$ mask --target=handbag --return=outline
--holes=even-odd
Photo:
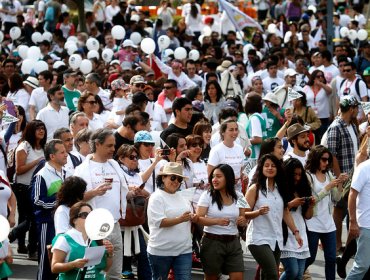
[[[134,196],[127,200],[126,214],[125,219],[120,218],[119,222],[121,226],[130,227],[134,226],[138,226],[144,224],[146,220],[146,211],[148,202],[148,198],[143,196]]]

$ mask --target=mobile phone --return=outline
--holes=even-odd
[[[170,149],[162,149],[162,155],[168,156],[169,154],[170,156]]]
[[[4,103],[7,107],[7,112],[11,115],[15,117],[17,116],[16,111],[16,109],[14,103],[10,100],[5,100],[3,101]]]

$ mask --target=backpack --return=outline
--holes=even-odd
[[[46,10],[45,13],[45,15],[44,20],[46,21],[53,22],[55,17],[55,13],[54,8],[50,5],[49,5]]]
[[[262,138],[263,140],[267,138],[266,121],[261,115],[257,113],[253,113],[249,118],[246,129],[249,138],[252,136],[249,134],[249,130],[251,122],[251,118],[254,116],[256,116],[259,120],[261,126],[262,134]],[[253,146],[252,147],[252,156],[251,154],[250,158],[256,158],[256,152]],[[255,145],[260,147],[261,144],[257,144],[259,145]]]
[[[10,149],[7,153],[7,176],[10,182],[16,183],[16,151],[19,145],[19,143],[14,149]],[[31,146],[28,142],[26,146],[27,148],[27,149],[26,153],[29,154]]]
[[[360,80],[362,80],[361,78],[357,77],[357,79],[355,83],[355,89],[357,94],[361,101],[360,91],[360,87],[359,86]],[[341,89],[344,83],[347,79],[343,79],[339,87],[339,91]]]

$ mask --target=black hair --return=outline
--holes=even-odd
[[[224,120],[225,120],[231,117],[238,117],[238,113],[237,112],[234,108],[231,107],[227,107],[223,109],[222,108],[218,116],[218,119],[220,123]]]
[[[188,99],[183,97],[179,97],[174,100],[172,106],[172,110],[174,114],[175,118],[177,115],[176,110],[182,111],[181,110],[187,105],[192,105],[192,102]]]
[[[233,170],[231,166],[227,164],[220,164],[216,166],[215,166],[213,170],[211,172],[208,179],[210,184],[210,187],[209,192],[212,199],[212,204],[216,203],[218,207],[219,210],[222,210],[223,206],[223,202],[222,197],[220,191],[214,188],[212,180],[215,170],[220,170],[223,174],[225,178],[225,190],[227,195],[233,198],[234,202],[238,199],[235,189],[235,175]]]
[[[245,110],[244,110],[247,115],[249,115],[257,112],[260,113],[262,112],[262,98],[259,94],[250,92],[248,95],[245,104]]]
[[[23,132],[22,137],[20,141],[27,141],[31,146],[34,150],[36,147],[36,135],[35,137],[36,132],[39,127],[43,127],[45,131],[45,134],[43,138],[40,142],[42,149],[44,149],[47,139],[47,132],[45,124],[42,121],[38,120],[33,120],[27,124]]]
[[[71,176],[66,178],[57,194],[57,203],[55,209],[57,209],[59,205],[64,205],[68,207],[70,207],[79,201],[82,201],[85,193],[87,184],[85,180],[80,177],[76,176]]]
[[[218,82],[213,80],[208,82],[207,83],[205,89],[204,96],[204,100],[211,102],[210,98],[208,94],[208,92],[210,85],[214,85],[216,89],[217,93],[216,101],[219,102],[219,101],[223,95],[223,92]],[[207,79],[208,77],[211,73],[207,75]],[[217,75],[216,76],[217,78]]]
[[[273,153],[275,148],[276,144],[280,142],[281,144],[281,140],[277,137],[272,137],[274,138],[268,138],[263,140],[261,144],[259,158],[260,159],[263,155]]]
[[[333,162],[333,158],[332,154],[329,149],[321,145],[317,145],[311,149],[308,155],[305,167],[306,170],[312,174],[315,174],[320,168],[320,164],[321,158],[323,154],[328,153],[329,155],[329,159],[326,172],[330,169],[331,169]]]

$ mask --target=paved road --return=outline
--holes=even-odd
[[[16,245],[12,245],[14,254],[14,263],[11,267],[14,273],[9,279],[27,280],[32,280],[36,279],[37,263],[38,262],[26,260],[26,255],[20,255],[16,253]],[[325,279],[324,272],[324,264],[323,251],[319,250],[316,261],[309,269],[313,280]],[[244,278],[246,280],[253,280],[255,272],[256,264],[252,256],[247,252],[244,256],[245,269]],[[203,279],[203,272],[199,269],[193,269],[192,278],[197,280]],[[352,259],[347,267],[347,272],[352,265]],[[338,276],[337,279],[341,279]]]

